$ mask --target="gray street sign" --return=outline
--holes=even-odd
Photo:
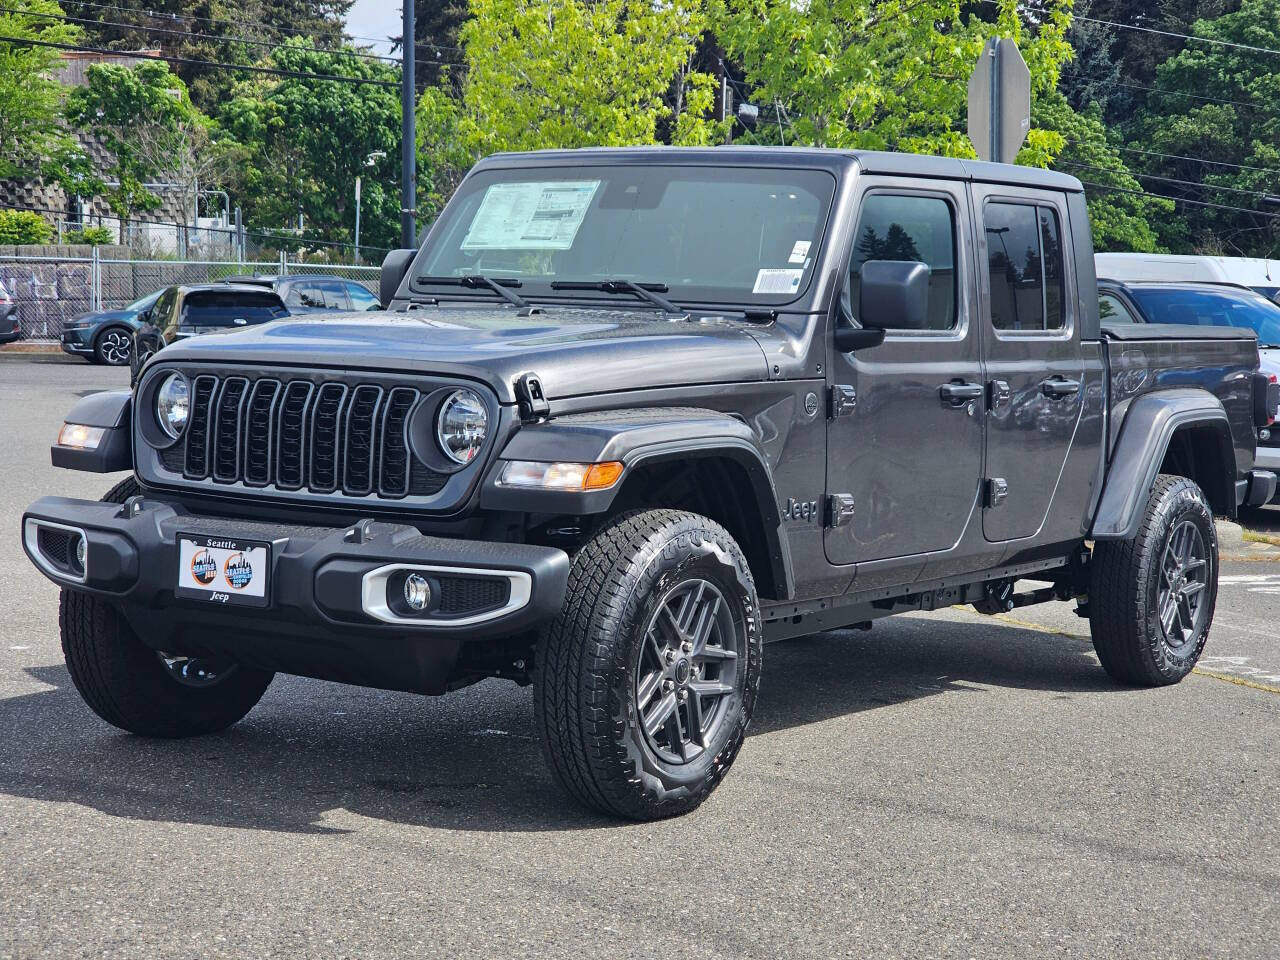
[[[980,159],[998,162],[1013,163],[1030,127],[1030,76],[1028,68],[1015,42],[1011,39],[992,37],[986,44],[968,82],[968,132]]]

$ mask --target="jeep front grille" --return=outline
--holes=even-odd
[[[163,467],[187,480],[294,491],[362,497],[402,498],[408,495],[429,496],[443,487],[449,475],[432,470],[412,457],[405,432],[411,412],[423,395],[418,388],[400,385],[229,375],[200,374],[191,379],[190,423],[182,441],[159,454]]]

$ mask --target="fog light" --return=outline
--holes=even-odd
[[[75,553],[75,557],[79,568],[82,572],[86,569],[87,553],[87,540],[82,536],[77,538]]]
[[[1264,441],[1269,441],[1271,438],[1271,433],[1270,429],[1265,428],[1260,430],[1258,434],[1259,440]]]
[[[409,573],[404,580],[403,594],[406,605],[415,612],[420,612],[426,609],[431,600],[431,592],[428,580],[419,573]]]

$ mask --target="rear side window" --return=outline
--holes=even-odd
[[[941,197],[903,194],[872,193],[863,200],[849,271],[850,312],[856,316],[860,297],[862,264],[876,260],[922,262],[930,268],[930,287],[927,329],[940,331],[954,329],[957,320],[956,301],[956,248],[954,214],[951,205]]]
[[[287,305],[292,308],[315,310],[325,309],[324,292],[317,283],[307,282],[309,283],[296,283],[290,286],[285,301]]]
[[[1114,296],[1107,294],[1101,294],[1099,298],[1099,314],[1102,321],[1109,321],[1115,323],[1135,323],[1140,322],[1124,304]]]
[[[274,294],[257,295],[243,292],[230,293],[211,292],[189,294],[183,305],[184,324],[200,327],[225,327],[250,325],[264,323],[287,315],[287,311]]]
[[[1064,276],[1060,228],[1056,210],[1049,206],[991,201],[985,206],[984,217],[988,262],[990,318],[994,329],[1010,331],[1056,331],[1064,327]]]
[[[375,296],[364,287],[354,283],[347,283],[347,288],[354,310],[358,311],[381,310],[381,305]]]

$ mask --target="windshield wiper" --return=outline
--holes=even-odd
[[[487,288],[495,292],[518,308],[527,308],[531,306],[529,302],[508,288],[522,286],[522,281],[514,278],[493,278],[483,275],[466,275],[462,276],[421,276],[416,279],[422,283],[451,286],[457,286],[473,289]]]
[[[680,315],[686,312],[670,301],[657,294],[668,291],[668,285],[660,283],[638,283],[628,280],[605,280],[603,281],[552,281],[549,286],[554,290],[591,290],[614,294],[630,293],[654,304],[667,313]]]

